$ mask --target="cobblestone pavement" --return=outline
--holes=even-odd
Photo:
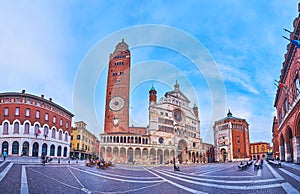
[[[85,193],[150,193],[214,193],[280,193],[300,193],[300,166],[298,165],[283,163],[282,168],[275,168],[264,162],[262,169],[254,170],[253,165],[242,171],[238,170],[238,163],[223,163],[188,165],[181,165],[179,173],[174,171],[172,166],[141,166],[117,165],[104,170],[86,166],[81,162],[78,163],[74,162],[63,162],[59,163],[55,162],[42,166],[39,161],[24,162],[16,160],[9,160],[11,161],[0,162],[0,193],[19,194],[23,194],[32,193],[36,194],[55,193],[64,193],[68,194]]]

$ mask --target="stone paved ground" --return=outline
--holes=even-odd
[[[85,166],[82,162],[77,163],[73,161],[69,165],[68,161],[54,162],[42,166],[39,160],[29,160],[14,159],[0,162],[0,193],[18,194],[21,193],[44,193],[67,193],[126,193],[133,194],[150,193],[223,193],[290,193],[300,193],[300,170],[298,165],[294,166],[287,163],[283,164],[283,168],[275,168],[269,165],[265,161],[262,170],[254,170],[253,165],[242,171],[237,170],[238,163],[183,165],[180,166],[181,172],[174,172],[173,166],[141,166],[119,165],[103,170]]]

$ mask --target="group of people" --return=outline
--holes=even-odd
[[[97,168],[105,169],[111,166],[113,166],[116,164],[112,161],[107,161],[103,159],[99,160],[94,160],[90,159],[85,162],[86,166],[87,166],[91,167],[96,165],[96,169]]]

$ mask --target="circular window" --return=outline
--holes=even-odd
[[[164,138],[162,137],[159,138],[159,143],[162,144],[163,144],[164,140]]]

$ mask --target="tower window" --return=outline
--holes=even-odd
[[[124,71],[123,73],[121,70],[120,75],[124,75]]]
[[[120,62],[115,62],[114,66],[115,64],[115,66],[124,65],[124,62],[122,61],[118,61]]]
[[[117,73],[115,72],[114,71],[112,75],[114,76],[117,76]]]
[[[121,84],[120,83],[120,79],[117,79],[116,82],[117,85]]]

